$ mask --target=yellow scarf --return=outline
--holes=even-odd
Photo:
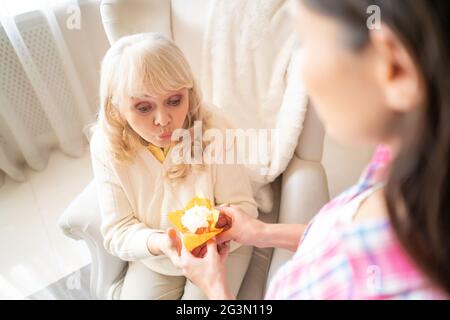
[[[148,149],[155,157],[160,163],[163,163],[170,149],[170,147],[165,148],[161,148],[156,146],[152,144],[149,144]]]

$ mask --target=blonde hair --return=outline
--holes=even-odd
[[[106,54],[101,64],[99,125],[106,135],[113,158],[116,162],[123,163],[132,161],[140,148],[148,146],[149,143],[139,136],[121,116],[119,110],[119,106],[126,98],[138,93],[147,93],[151,95],[159,95],[185,88],[189,89],[189,107],[187,116],[183,125],[184,129],[192,130],[195,121],[201,121],[203,130],[207,129],[210,115],[203,103],[200,91],[196,83],[191,69],[187,60],[182,52],[174,42],[157,33],[144,33],[123,37],[113,44]],[[186,164],[177,164],[168,170],[167,175],[171,178],[183,178],[191,165]],[[191,139],[193,145],[195,140]]]

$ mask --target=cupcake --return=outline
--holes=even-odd
[[[189,203],[188,203],[184,209],[169,213],[168,218],[177,230],[181,233],[184,244],[187,250],[191,251],[197,247],[202,245],[215,236],[223,231],[223,229],[215,227],[219,218],[219,211],[212,207],[211,203],[208,199],[195,196]]]

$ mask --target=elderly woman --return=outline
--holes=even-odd
[[[249,181],[243,168],[238,165],[198,164],[182,161],[178,163],[171,154],[180,142],[173,141],[173,133],[179,130],[191,131],[196,121],[206,129],[218,120],[207,110],[195,81],[190,67],[184,55],[174,42],[158,34],[148,33],[124,37],[115,43],[108,51],[102,63],[99,126],[92,139],[91,150],[94,174],[99,196],[102,221],[101,229],[106,249],[112,254],[129,262],[121,293],[121,299],[202,299],[206,298],[201,290],[184,277],[178,265],[180,244],[168,218],[169,213],[182,208],[195,196],[201,194],[215,205],[229,203],[241,209],[245,214],[255,218],[257,211]],[[252,247],[232,243],[230,259],[227,263],[229,285],[233,294],[237,294],[251,258]],[[194,254],[202,256],[201,247],[193,249]],[[228,247],[228,243],[218,247]]]

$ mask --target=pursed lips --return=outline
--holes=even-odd
[[[172,132],[170,131],[164,131],[166,132],[162,132],[158,137],[161,139],[166,139],[171,138],[172,134]]]

